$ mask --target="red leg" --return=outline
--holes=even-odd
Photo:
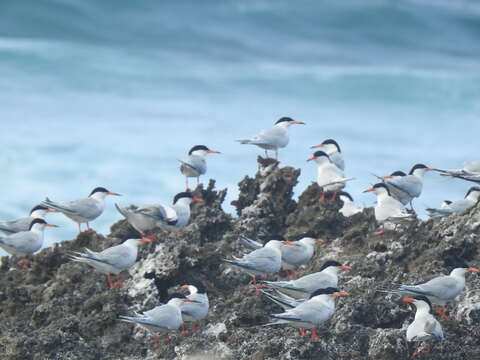
[[[183,323],[181,327],[181,329],[180,333],[183,334],[189,334],[189,332],[185,323]]]
[[[311,339],[316,340],[314,339],[319,339],[319,337],[317,333],[317,329],[316,328],[312,328],[311,333]]]
[[[446,309],[442,306],[438,306],[437,309],[437,311],[440,316],[441,317],[446,320],[451,320],[451,318],[447,316]]]
[[[330,199],[331,202],[335,202],[337,198],[337,194],[336,190],[333,194],[331,201]]]
[[[152,347],[156,348],[160,347],[160,345],[158,341],[158,335],[153,335],[151,338],[151,343]]]
[[[114,287],[114,284],[112,283],[111,274],[107,274],[106,277],[107,275],[107,279],[110,290],[111,289]]]
[[[79,233],[83,232],[81,230],[81,224],[79,223],[77,223],[79,232]]]
[[[123,281],[122,283],[121,278],[119,274],[116,275],[116,279],[115,283],[113,283],[114,288],[115,286],[119,286],[121,288],[125,287],[124,286]]]
[[[322,201],[326,201],[325,193],[323,191],[322,194],[319,200]]]
[[[420,354],[420,352],[418,352],[418,351],[420,344],[421,343],[417,343],[415,347],[415,351],[413,352],[412,357],[414,357]]]
[[[20,260],[19,263],[25,270],[29,270],[30,266],[29,267],[30,263],[29,260],[26,258],[24,258]]]
[[[192,322],[192,333],[198,332],[199,330],[197,326],[196,327],[196,322]]]
[[[299,331],[300,331],[300,335],[303,337],[308,336],[308,335],[305,330],[304,328],[300,328]]]
[[[374,235],[381,235],[385,234],[385,231],[384,224],[382,224],[381,230],[377,232],[374,233]]]

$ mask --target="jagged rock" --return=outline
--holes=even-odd
[[[392,289],[398,283],[417,283],[447,272],[460,260],[479,265],[478,238],[480,230],[480,206],[465,213],[438,221],[415,222],[397,232],[387,232],[383,237],[371,234],[376,227],[372,208],[347,219],[338,213],[341,202],[319,202],[320,190],[316,184],[310,185],[295,202],[292,194],[301,170],[280,166],[275,160],[259,158],[259,173],[241,180],[239,198],[234,203],[238,216],[234,218],[221,209],[227,190],[215,190],[212,180],[205,189],[201,186],[195,190],[195,196],[204,198],[206,202],[192,205],[192,223],[178,233],[166,234],[160,230],[154,233],[161,241],[142,247],[137,265],[123,276],[126,288],[109,290],[104,276],[84,264],[69,262],[67,254],[85,247],[98,250],[139,236],[123,219],[113,224],[109,236],[83,232],[75,240],[63,242],[34,255],[30,271],[23,270],[15,258],[2,258],[0,270],[0,352],[5,360],[20,359],[123,359],[128,360],[151,359],[368,359],[388,360],[409,359],[413,347],[406,343],[404,331],[413,318],[413,311],[396,296],[379,290]],[[296,329],[286,326],[264,326],[269,320],[268,314],[282,311],[262,296],[255,296],[248,276],[228,267],[221,260],[249,251],[237,242],[239,233],[264,240],[268,235],[283,234],[289,239],[311,230],[327,242],[319,245],[313,259],[299,271],[301,275],[317,271],[326,259],[334,259],[352,266],[352,270],[343,272],[340,277],[340,286],[352,295],[338,299],[336,315],[319,331],[320,339],[316,343],[299,336]],[[149,334],[140,328],[117,321],[118,315],[151,308],[164,300],[166,294],[191,279],[204,281],[210,297],[211,310],[200,333],[190,337],[176,332],[170,341],[160,341],[160,348],[151,347]],[[439,359],[476,359],[480,343],[480,307],[479,276],[474,274],[467,277],[467,288],[458,301],[448,305],[453,320],[441,321],[447,339],[422,358]]]

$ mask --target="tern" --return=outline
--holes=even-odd
[[[468,191],[464,199],[455,201],[448,201],[444,201],[441,208],[436,209],[434,208],[427,208],[426,210],[429,216],[434,217],[439,217],[448,216],[461,213],[471,208],[477,204],[479,200],[480,196],[480,187],[471,187]]]
[[[306,328],[311,329],[311,339],[318,339],[317,328],[329,320],[335,313],[335,297],[350,295],[345,291],[340,291],[335,288],[330,287],[325,289],[320,289],[311,294],[310,299],[283,313],[269,315],[276,320],[275,321],[266,325],[288,324],[301,329],[300,330],[301,336],[306,336],[305,330]]]
[[[110,290],[116,286],[123,287],[119,274],[123,271],[130,269],[137,262],[138,245],[152,241],[148,238],[143,238],[141,239],[129,239],[118,245],[107,248],[100,252],[94,252],[87,248],[85,249],[85,253],[77,252],[72,252],[70,258],[74,261],[88,264],[100,272],[106,275]],[[112,283],[111,274],[116,275],[116,281]]]
[[[184,323],[188,322],[192,322],[192,332],[197,331],[196,322],[203,319],[207,316],[209,309],[209,302],[207,294],[206,289],[202,282],[194,280],[182,286],[183,289],[187,289],[190,293],[187,297],[187,299],[191,299],[195,302],[186,302],[181,305],[182,318]],[[183,329],[185,333],[189,332],[185,329]]]
[[[25,231],[21,231],[7,236],[0,236],[0,247],[10,254],[20,257],[24,257],[20,262],[24,268],[28,268],[28,261],[25,257],[40,250],[43,244],[44,236],[44,227],[57,227],[57,225],[50,224],[42,219],[35,219],[31,222],[29,230]]]
[[[40,204],[50,209],[60,212],[78,224],[79,231],[81,234],[81,224],[86,222],[88,231],[92,231],[88,223],[94,220],[102,214],[104,210],[104,200],[107,195],[121,196],[120,194],[112,192],[102,187],[96,187],[90,194],[88,198],[78,200],[61,202],[56,202],[52,201],[48,198]]]
[[[261,281],[262,285],[264,285],[268,288],[274,289],[279,292],[287,295],[296,299],[303,299],[307,298],[316,290],[331,287],[337,287],[338,283],[338,272],[341,270],[351,270],[350,266],[340,264],[339,262],[332,260],[327,260],[322,266],[318,272],[304,276],[296,280],[284,281]]]
[[[199,184],[199,180],[200,176],[205,174],[207,170],[207,166],[205,158],[207,154],[215,153],[219,154],[221,152],[214,150],[210,149],[204,145],[196,145],[190,149],[187,157],[178,161],[181,163],[180,168],[181,173],[185,176],[186,186],[186,190],[189,191],[188,178],[197,178],[197,185]]]
[[[319,144],[320,145],[311,146],[311,148],[321,148],[329,155],[330,159],[339,169],[343,171],[345,170],[345,166],[343,156],[340,147],[336,141],[332,139],[328,139]]]
[[[287,146],[289,142],[288,128],[294,124],[306,124],[300,121],[294,120],[289,117],[283,117],[277,121],[273,127],[262,131],[250,139],[236,140],[242,144],[250,144],[255,145],[265,150],[265,154],[268,159],[268,150],[275,150],[275,159],[278,160],[278,150]]]
[[[461,294],[465,287],[465,274],[468,272],[480,272],[479,269],[463,264],[462,265],[452,270],[450,274],[436,277],[425,283],[417,285],[401,285],[398,290],[402,293],[412,295],[423,295],[429,298],[432,303],[439,305],[437,311],[442,318],[448,319],[446,312],[444,307],[448,301],[452,301]]]
[[[320,199],[322,201],[326,200],[325,193],[331,192],[335,193],[333,195],[332,201],[336,201],[337,192],[341,190],[345,187],[345,182],[349,180],[344,177],[343,171],[334,164],[331,160],[328,154],[322,151],[317,151],[306,161],[315,161],[318,167],[317,174],[317,181],[318,185],[322,188],[322,195]]]
[[[354,203],[354,201],[352,197],[349,193],[342,191],[341,190],[338,194],[339,199],[343,202],[343,206],[341,207],[339,211],[342,215],[346,217],[350,217],[358,213],[361,213],[364,209],[364,207],[360,205]]]
[[[46,207],[41,205],[37,205],[30,211],[30,215],[26,217],[21,218],[11,221],[0,222],[0,230],[7,235],[11,235],[11,234],[23,231],[28,231],[33,220],[38,218],[39,219],[44,219],[45,215],[49,212],[56,212],[53,210],[49,209]]]
[[[403,298],[403,302],[412,304],[416,307],[415,320],[407,327],[406,336],[407,342],[417,342],[416,348],[412,356],[416,356],[422,353],[430,351],[430,344],[428,344],[428,348],[420,353],[418,350],[421,342],[431,340],[443,341],[444,337],[442,328],[440,324],[433,315],[432,305],[427,297],[420,295],[419,296]]]
[[[381,235],[385,233],[385,223],[390,222],[397,225],[400,223],[413,220],[415,218],[414,214],[409,213],[403,208],[403,204],[399,201],[391,196],[391,194],[386,184],[382,183],[377,183],[371,188],[366,189],[364,192],[374,192],[377,197],[377,203],[374,209],[376,221],[382,225],[382,230],[374,234]]]

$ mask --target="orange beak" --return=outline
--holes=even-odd
[[[208,150],[207,153],[215,153],[220,154],[221,152],[214,150]]]
[[[50,212],[57,212],[57,211],[52,209],[48,209],[47,212],[47,213]]]
[[[427,168],[424,170],[429,171],[433,171],[436,169],[432,168],[428,167],[430,168]]]
[[[373,188],[369,188],[363,191],[364,193],[368,192],[372,192],[376,190]]]
[[[324,146],[324,144],[321,144],[317,145],[311,146],[311,148],[320,148]]]
[[[320,243],[325,243],[325,240],[321,239],[315,239],[315,242]]]
[[[386,179],[390,179],[394,177],[390,175],[386,175],[388,176],[384,176],[381,178]]]
[[[297,246],[298,245],[294,242],[288,241],[282,241],[282,244],[293,246]]]
[[[189,298],[185,298],[184,300],[183,298],[183,302],[195,302],[193,300]]]
[[[480,269],[474,268],[475,267],[471,267],[467,269],[468,271],[473,272],[480,272]]]
[[[118,196],[122,196],[120,194],[113,192],[109,192],[111,191],[107,192],[108,195]]]
[[[414,301],[414,299],[412,298],[405,298],[404,297],[403,302],[409,303],[413,303]]]
[[[308,157],[307,161],[315,160],[316,158],[317,157],[313,156],[309,158]]]
[[[146,237],[142,237],[140,241],[142,243],[148,243],[152,242],[152,239]]]
[[[351,270],[351,266],[343,265],[339,267],[340,269],[345,270]]]
[[[60,227],[57,225],[52,224],[47,223],[47,224],[44,225],[47,227]]]
[[[348,292],[344,291],[339,291],[341,292],[337,292],[330,295],[336,297],[344,296],[348,296],[349,294]]]
[[[195,202],[204,202],[204,199],[200,198],[192,198],[192,201]]]
[[[301,124],[305,125],[305,123],[300,121],[295,120],[290,123],[292,124]]]
[[[189,287],[189,285],[182,285],[181,288],[184,289],[188,289]]]

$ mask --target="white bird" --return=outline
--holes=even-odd
[[[343,203],[342,208],[339,209],[339,211],[342,215],[346,217],[350,217],[358,213],[361,213],[364,209],[364,207],[360,205],[354,203],[354,201],[352,197],[349,193],[343,191],[339,191],[338,195],[340,199]]]
[[[172,206],[159,204],[146,205],[135,210],[123,208],[123,209],[116,205],[117,210],[124,216],[129,223],[133,227],[142,235],[158,227],[167,232],[177,232],[189,224],[191,214],[190,205],[193,202],[203,202],[204,200],[200,198],[196,198],[189,192],[182,192],[175,195]]]
[[[426,210],[429,216],[434,217],[440,217],[452,215],[461,213],[471,208],[477,204],[479,200],[480,196],[480,187],[471,187],[467,193],[464,199],[446,203],[446,200],[442,205],[442,207],[437,209],[433,208],[427,208]]]
[[[318,339],[317,328],[319,327],[331,318],[335,312],[335,298],[341,296],[345,296],[349,294],[344,291],[339,291],[338,289],[329,287],[330,288],[316,290],[311,296],[309,300],[302,303],[295,307],[280,314],[271,314],[270,316],[277,320],[273,322],[265,325],[289,324],[300,329],[301,336],[306,336],[305,330],[306,328],[311,329],[311,339]]]
[[[152,343],[158,346],[157,339],[157,335],[161,333],[166,333],[169,331],[174,331],[179,329],[183,322],[181,310],[181,306],[186,303],[195,301],[187,298],[182,294],[175,293],[170,295],[167,303],[156,307],[150,310],[143,312],[143,314],[135,314],[138,315],[133,317],[125,316],[119,316],[119,320],[140,325],[154,335],[152,339]]]
[[[415,164],[412,168],[408,175],[404,176],[393,177],[390,175],[383,177],[386,183],[393,186],[407,195],[409,198],[408,203],[409,201],[412,211],[413,209],[413,199],[419,197],[421,194],[423,186],[423,178],[426,172],[436,170],[421,164]]]
[[[178,161],[181,163],[180,168],[181,173],[185,176],[186,182],[186,190],[189,191],[188,180],[189,177],[197,178],[197,186],[199,183],[199,177],[205,174],[207,170],[207,166],[205,158],[207,154],[215,153],[219,154],[220,152],[215,150],[211,150],[204,145],[196,145],[190,149],[187,157]]]
[[[398,290],[404,294],[422,295],[427,296],[432,303],[439,305],[437,310],[441,317],[448,319],[444,307],[448,301],[452,301],[458,296],[459,296],[465,287],[465,274],[468,272],[480,272],[479,269],[464,264],[452,270],[450,274],[436,277],[423,284],[415,285],[401,285]]]
[[[322,195],[320,199],[322,201],[326,200],[325,194],[329,192],[333,192],[334,194],[332,200],[333,201],[337,200],[336,199],[337,192],[341,190],[345,187],[345,182],[349,180],[344,177],[343,171],[336,166],[330,159],[330,158],[325,152],[321,151],[316,151],[307,161],[314,160],[318,167],[317,172],[317,181],[318,185],[322,188]]]
[[[112,192],[102,187],[96,187],[90,194],[88,198],[73,201],[57,202],[52,201],[48,198],[40,204],[50,209],[60,212],[78,224],[79,233],[81,230],[81,224],[86,222],[88,231],[91,231],[89,223],[94,220],[102,214],[104,210],[104,200],[107,195],[121,196],[120,194]]]
[[[258,146],[265,150],[266,157],[268,158],[268,150],[274,150],[277,161],[278,159],[278,150],[287,146],[289,142],[288,128],[294,124],[306,124],[300,121],[294,120],[288,117],[283,117],[277,121],[273,127],[262,131],[250,139],[236,140],[242,144],[250,144]]]
[[[54,210],[48,209],[46,206],[38,205],[31,209],[29,216],[20,218],[12,221],[8,221],[0,222],[0,231],[8,235],[19,232],[24,231],[28,231],[33,220],[38,218],[39,219],[44,219],[45,215],[49,212],[54,212]]]
[[[442,341],[444,337],[442,328],[440,324],[433,315],[433,311],[431,303],[427,297],[423,296],[407,297],[403,299],[404,302],[412,304],[416,307],[415,320],[407,327],[406,336],[407,342],[418,342],[415,351],[412,356],[416,356],[422,353],[417,351],[421,342],[431,340]],[[422,352],[426,352],[430,351],[430,343],[427,348]]]
[[[222,260],[238,268],[252,277],[253,283],[256,289],[256,293],[259,293],[256,280],[256,275],[265,275],[277,273],[281,270],[282,261],[282,254],[281,252],[282,242],[277,240],[270,240],[261,248],[253,251],[245,255],[241,258],[235,258],[235,260],[224,259]]]
[[[321,144],[310,147],[313,148],[323,148],[324,150],[328,155],[330,159],[339,169],[343,171],[345,170],[345,166],[343,156],[340,147],[336,141],[332,139],[328,139],[324,141]]]
[[[414,214],[409,213],[403,208],[403,204],[399,201],[391,196],[389,189],[384,183],[379,183],[370,188],[365,190],[364,192],[374,192],[377,197],[377,202],[374,209],[376,221],[382,225],[382,230],[374,234],[381,235],[385,233],[385,223],[388,222],[398,224],[406,221],[410,221],[415,218]]]
[[[318,272],[304,276],[296,280],[284,281],[261,281],[262,285],[275,290],[281,293],[286,294],[296,299],[303,299],[307,298],[316,290],[331,287],[337,287],[338,283],[338,272],[341,270],[351,270],[350,266],[340,264],[338,261],[330,260],[324,263]]]
[[[207,316],[209,309],[209,300],[207,294],[206,289],[202,282],[194,280],[182,286],[182,288],[186,289],[191,293],[186,297],[195,301],[193,302],[186,302],[181,305],[181,307],[183,322],[192,322],[192,332],[197,331],[196,327],[195,322],[199,321],[203,319]]]
[[[20,257],[25,257],[36,252],[41,249],[44,239],[44,227],[57,227],[57,225],[50,224],[42,219],[35,219],[31,222],[29,230],[19,232],[6,236],[0,236],[0,247],[10,254]],[[26,268],[28,268],[28,259],[24,259],[19,262]]]
[[[143,238],[141,239],[128,239],[121,244],[110,247],[100,252],[94,252],[87,248],[85,249],[85,253],[78,252],[74,252],[70,257],[72,260],[90,265],[98,271],[106,275],[110,289],[116,286],[123,287],[119,274],[123,271],[130,269],[137,262],[138,246],[142,243],[147,243],[152,240],[148,238]],[[116,281],[112,283],[111,274],[116,275]]]
[[[410,194],[403,190],[399,187],[394,185],[401,181],[400,179],[407,176],[406,172],[400,171],[393,171],[390,175],[382,177],[376,176],[378,178],[386,185],[390,192],[391,196],[399,201],[404,205],[408,204],[412,198],[411,198]]]

